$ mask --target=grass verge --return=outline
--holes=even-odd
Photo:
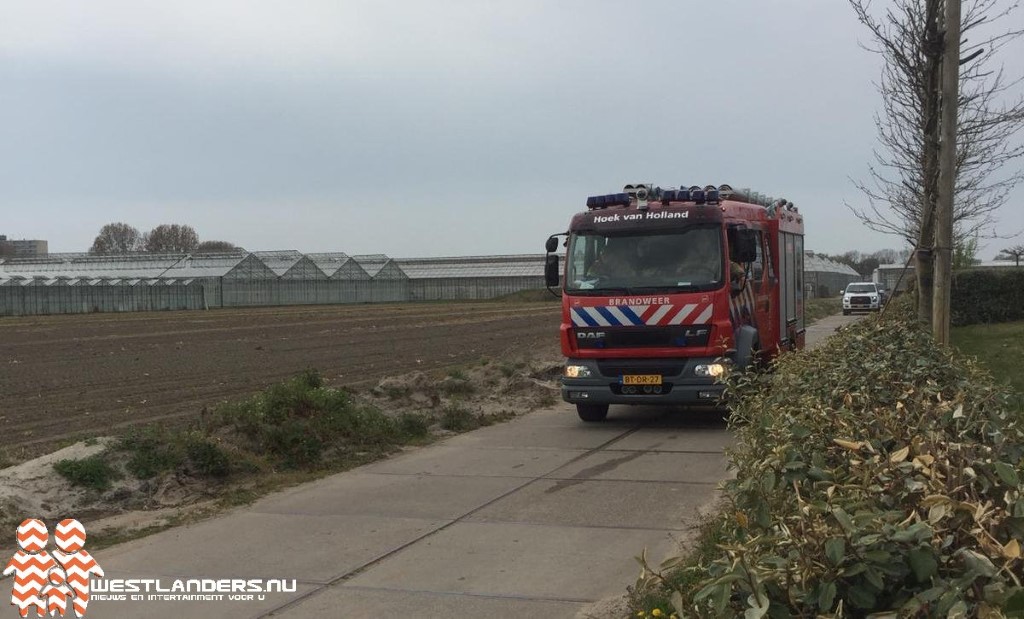
[[[1019,365],[1024,357],[1024,321],[997,324],[979,324],[961,327],[956,327],[951,330],[951,341],[961,352],[976,357],[993,375],[997,380],[1009,384],[1016,393],[1024,395],[1024,373]]]
[[[821,298],[814,298],[806,300],[805,305],[805,320],[807,324],[813,323],[825,317],[840,313],[842,309],[842,302],[841,297],[825,297]]]

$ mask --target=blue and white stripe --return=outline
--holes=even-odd
[[[630,306],[623,305],[619,306],[575,307],[570,309],[574,325],[579,327],[634,326],[641,326],[645,324],[641,317],[649,306]]]

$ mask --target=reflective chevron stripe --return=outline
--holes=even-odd
[[[699,324],[705,324],[713,316],[713,306],[709,304],[688,304],[680,306],[665,304],[663,305],[648,305],[630,306],[626,305],[608,306],[574,307],[570,309],[570,315],[573,325],[577,327],[640,326],[657,326]]]

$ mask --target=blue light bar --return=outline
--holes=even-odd
[[[587,198],[586,205],[590,210],[606,208],[612,206],[628,206],[630,203],[630,196],[626,193],[619,193],[617,194],[609,194],[597,196],[591,196]]]
[[[666,205],[671,202],[684,202],[690,200],[690,192],[684,188],[679,190],[663,190],[661,197],[661,202]]]
[[[705,192],[701,188],[696,190],[691,190],[690,193],[692,200],[697,204],[703,204],[705,201]]]
[[[706,201],[711,204],[715,204],[719,203],[720,199],[720,194],[718,190],[707,190],[706,193]]]

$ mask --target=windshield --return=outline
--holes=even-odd
[[[845,292],[850,293],[875,293],[876,291],[874,284],[850,284]]]
[[[706,290],[716,289],[722,285],[722,264],[721,233],[718,227],[692,227],[680,232],[652,234],[577,234],[572,237],[567,258],[566,290],[571,292],[584,291],[623,291],[656,289],[665,291]]]

